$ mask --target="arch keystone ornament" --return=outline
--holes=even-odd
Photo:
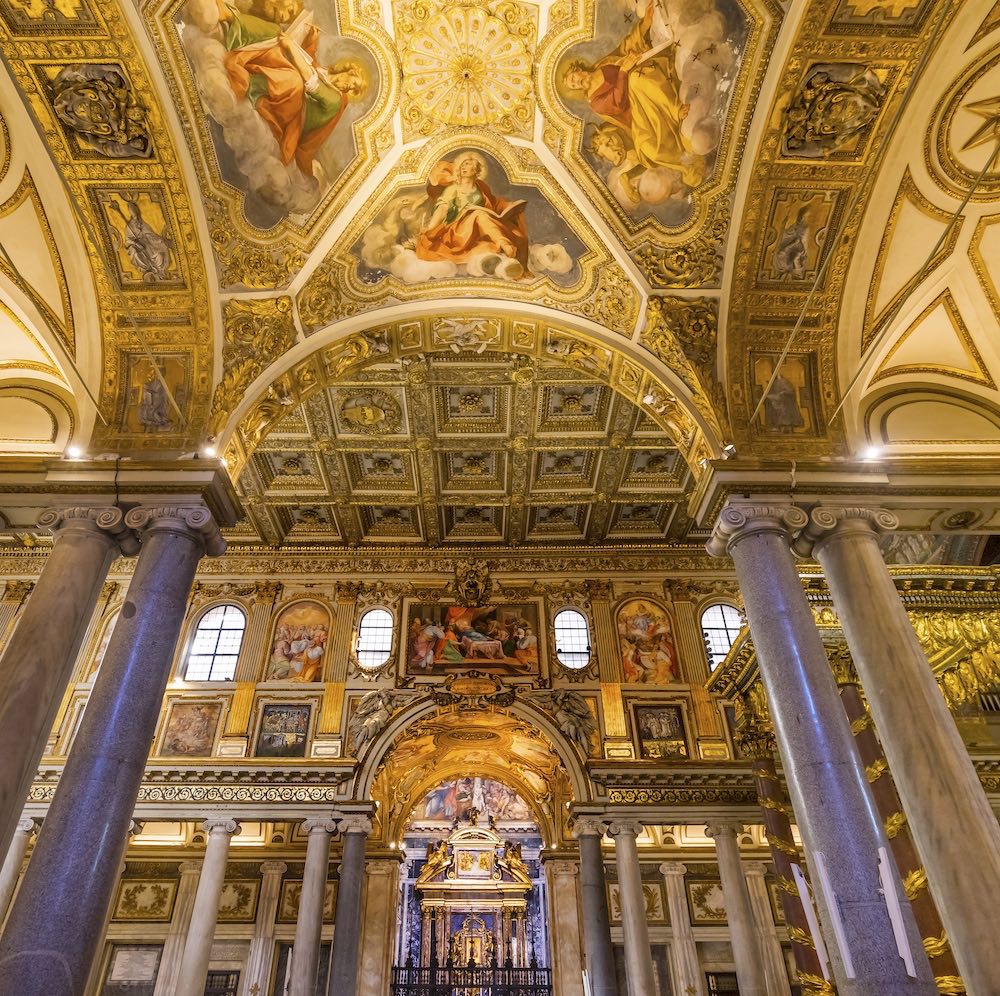
[[[813,554],[823,569],[891,771],[962,976],[970,992],[991,992],[996,984],[995,932],[977,912],[1000,888],[1000,828],[885,563],[878,543],[880,534],[897,527],[896,515],[885,509],[822,506],[813,510],[798,549]],[[976,855],[975,875],[968,874],[968,854]]]

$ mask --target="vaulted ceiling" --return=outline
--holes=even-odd
[[[0,0],[2,139],[0,178],[0,291],[5,332],[0,365],[0,450],[44,455],[73,444],[96,454],[178,456],[212,445],[225,455],[249,513],[236,534],[250,542],[669,541],[686,535],[685,496],[729,442],[742,457],[852,458],[872,442],[901,457],[935,458],[1000,445],[996,198],[1000,190],[1000,3],[932,0],[458,0],[114,0]],[[557,412],[572,391],[582,410]]]

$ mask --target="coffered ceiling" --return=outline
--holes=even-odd
[[[350,377],[313,395],[283,416],[259,443],[240,475],[238,487],[249,516],[232,539],[292,543],[336,542],[412,544],[660,541],[683,535],[687,522],[683,509],[692,476],[671,438],[645,412],[609,387],[557,362],[542,360],[518,367],[518,378],[512,379],[512,357],[488,351],[467,356],[460,352],[369,366],[362,377]]]

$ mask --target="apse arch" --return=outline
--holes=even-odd
[[[297,342],[289,349],[259,368],[252,382],[221,385],[216,394],[216,447],[224,452],[233,477],[237,476],[260,440],[281,417],[322,388],[333,386],[348,373],[389,360],[417,361],[427,354],[467,351],[470,356],[494,346],[492,342],[465,345],[445,337],[433,338],[441,322],[459,326],[493,322],[503,327],[495,351],[531,358],[560,362],[605,385],[644,410],[655,423],[673,439],[696,479],[710,460],[722,454],[721,434],[698,405],[694,392],[676,371],[640,344],[636,335],[626,338],[593,321],[549,307],[483,299],[446,298],[397,304],[341,320]]]
[[[447,711],[438,706],[431,697],[415,699],[396,713],[378,735],[361,748],[354,777],[352,797],[358,799],[371,798],[375,780],[382,765],[391,755],[402,735],[424,721],[447,715]],[[580,753],[544,711],[533,704],[515,699],[514,703],[501,710],[477,709],[471,711],[478,717],[505,716],[524,723],[544,739],[566,777],[575,802],[589,801],[593,795],[593,787],[581,761]]]

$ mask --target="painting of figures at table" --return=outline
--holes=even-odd
[[[556,67],[556,88],[567,109],[583,121],[582,153],[623,210],[637,219],[652,215],[669,227],[683,224],[692,212],[692,192],[713,175],[730,99],[739,70],[749,26],[737,0],[598,0],[594,19],[595,39],[572,46]]]
[[[311,707],[307,705],[286,705],[270,704],[264,706],[257,738],[255,755],[259,757],[304,757],[310,718]]]
[[[271,651],[264,677],[264,681],[287,681],[306,683],[321,680],[324,658],[331,624],[329,611],[317,601],[306,600],[294,603],[282,611],[276,622]]]
[[[517,283],[532,282],[543,276],[560,286],[572,286],[581,275],[577,260],[586,249],[552,205],[534,186],[512,184],[500,163],[486,152],[463,148],[434,163],[421,184],[401,189],[364,233],[355,250],[361,258],[360,277],[367,283],[375,283],[391,275],[406,284],[462,277],[502,280]]]
[[[668,758],[685,758],[689,756],[681,707],[677,705],[665,705],[661,706],[637,706],[635,712],[641,757],[657,759]]]
[[[665,609],[652,601],[642,598],[629,600],[619,609],[617,627],[625,683],[666,684],[679,680],[678,658],[674,639],[672,622]]]
[[[432,789],[414,808],[411,819],[418,820],[464,821],[469,818],[469,811],[474,808],[487,817],[492,817],[496,820],[528,821],[533,819],[531,811],[522,798],[512,789],[500,782],[476,776],[452,780]]]
[[[456,670],[466,670],[471,666],[483,671],[512,676],[539,674],[538,609],[535,604],[529,604],[476,607],[442,604],[432,605],[418,604],[409,606],[405,655],[407,673],[415,676],[447,673]]]
[[[159,752],[160,756],[191,756],[206,757],[211,755],[222,707],[220,702],[205,703],[175,702],[171,706]]]
[[[377,98],[380,80],[374,57],[361,43],[339,36],[336,5],[310,0],[187,0],[177,15],[177,27],[198,88],[223,180],[247,193],[244,208],[247,220],[259,228],[269,228],[287,215],[304,216],[312,210],[358,154],[352,124],[367,113]]]

